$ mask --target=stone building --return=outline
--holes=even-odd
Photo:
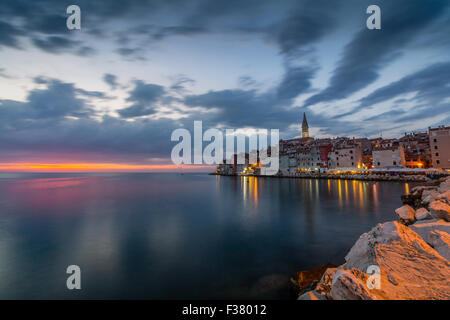
[[[411,168],[428,168],[432,166],[431,156],[430,141],[428,132],[414,132],[410,133],[405,133],[405,135],[398,140],[399,144],[403,147],[405,154],[406,167]]]
[[[403,148],[400,144],[394,143],[390,146],[381,146],[374,148],[372,153],[373,155],[373,164],[374,168],[386,168],[384,169],[393,168],[397,168],[406,166],[405,156]]]
[[[355,143],[353,144],[347,144],[336,146],[331,150],[328,161],[328,167],[331,169],[358,169],[362,168],[362,149],[360,143]]]
[[[450,127],[440,126],[436,128],[429,128],[429,135],[431,152],[432,160],[432,167],[450,170]]]

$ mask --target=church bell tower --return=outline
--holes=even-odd
[[[304,138],[308,138],[309,136],[309,128],[306,117],[306,116],[305,112],[303,115],[302,128],[302,137]]]

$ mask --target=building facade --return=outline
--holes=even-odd
[[[373,150],[373,164],[374,168],[378,169],[385,168],[383,169],[394,168],[400,168],[406,166],[405,156],[404,151],[402,146],[398,144],[394,144],[389,147],[381,147],[383,146],[378,147]]]
[[[355,144],[351,145],[336,146],[331,150],[328,161],[328,167],[331,169],[358,169],[362,168],[362,152],[360,144]]]
[[[433,167],[437,168],[450,170],[450,127],[441,126],[436,128],[429,128],[429,136],[431,152],[432,162]]]

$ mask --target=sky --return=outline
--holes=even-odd
[[[194,120],[203,120],[203,128],[279,129],[281,138],[299,137],[303,111],[307,115],[311,135],[318,138],[339,136],[360,137],[397,137],[406,132],[424,130],[431,126],[448,125],[450,120],[450,2],[446,0],[340,0],[130,0],[126,1],[0,0],[0,171],[47,170],[175,170],[169,154],[176,143],[169,139],[176,128],[193,129]],[[370,30],[366,28],[367,7],[374,4],[381,8],[381,30]],[[74,3],[81,8],[81,30],[68,30],[66,8]]]

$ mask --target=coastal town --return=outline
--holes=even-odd
[[[276,176],[283,177],[306,177],[351,176],[360,176],[377,178],[384,176],[395,178],[401,176],[408,176],[423,177],[427,175],[439,175],[450,174],[450,126],[441,126],[418,132],[406,132],[400,138],[358,138],[341,137],[316,139],[309,134],[309,126],[305,112],[303,115],[301,137],[279,141],[279,169]],[[249,163],[249,154],[244,155],[245,163],[239,163],[237,154],[229,161],[224,160],[222,164],[219,164],[215,173],[219,175],[247,175],[264,176],[264,167],[259,160],[257,163]]]

